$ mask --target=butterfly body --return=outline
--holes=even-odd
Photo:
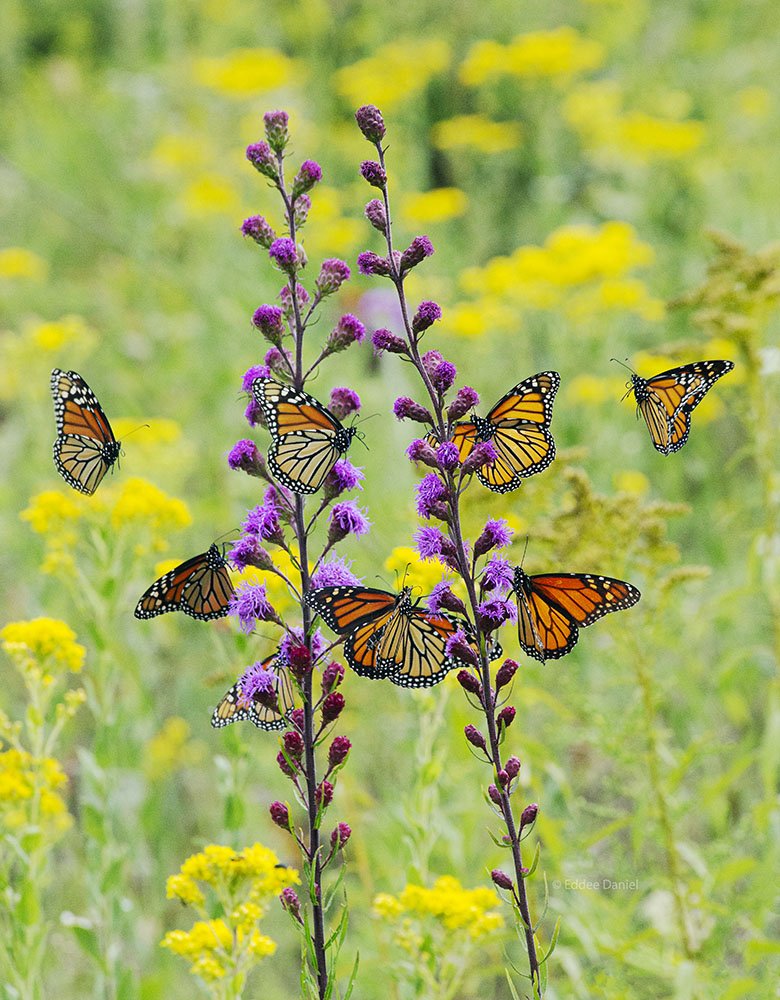
[[[272,440],[267,459],[272,474],[283,486],[299,494],[312,494],[318,490],[338,458],[347,452],[357,431],[355,427],[346,427],[325,407],[310,395],[269,377],[259,377],[252,384],[252,394],[263,411]]]
[[[681,449],[688,439],[690,431],[690,415],[716,381],[734,368],[733,361],[709,360],[673,368],[648,379],[632,373],[628,393],[633,393],[637,406],[647,425],[654,446],[662,455],[669,455]]]
[[[53,448],[54,461],[58,472],[71,487],[87,495],[93,494],[106,474],[118,460],[122,445],[116,440],[108,420],[97,398],[82,377],[75,372],[53,369],[50,383],[54,404],[57,436]]]
[[[288,670],[277,665],[277,654],[275,653],[263,660],[263,666],[267,668],[275,668],[277,683],[278,711],[271,709],[243,696],[241,682],[237,681],[223,696],[212,715],[211,724],[213,728],[222,728],[233,723],[247,720],[260,729],[266,731],[278,731],[287,728],[286,715],[294,706],[292,680]]]
[[[228,563],[215,543],[206,552],[185,561],[155,581],[139,600],[134,613],[136,618],[147,619],[167,612],[179,610],[198,620],[213,620],[227,615],[229,602],[233,594],[233,587],[228,571]]]
[[[547,659],[559,658],[570,652],[578,640],[579,628],[588,626],[606,614],[632,607],[640,598],[640,592],[630,584],[614,578],[591,574],[563,573],[528,575],[519,567],[515,567],[513,587],[518,607],[518,639],[526,654],[543,662]]]
[[[446,653],[447,639],[466,623],[421,609],[411,598],[411,588],[405,587],[397,594],[372,588],[352,586],[321,587],[306,594],[306,603],[319,614],[330,628],[345,637],[344,651],[348,664],[358,675],[375,679],[388,678],[395,684],[405,687],[428,687],[437,683],[452,669],[460,664]]]

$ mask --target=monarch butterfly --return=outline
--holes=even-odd
[[[412,603],[410,587],[404,587],[398,595],[377,589],[352,586],[333,586],[320,588],[305,595],[305,601],[335,632],[347,637],[344,648],[347,663],[359,675],[376,679],[385,678],[402,687],[430,687],[442,680],[448,671],[462,664],[446,654],[445,646],[451,634],[466,626],[465,622],[429,612]]]
[[[216,619],[228,615],[228,605],[234,590],[228,571],[228,563],[215,543],[206,552],[187,560],[162,576],[151,585],[138,602],[134,613],[136,618],[147,619],[171,611],[179,610],[192,617],[201,620]]]
[[[345,428],[335,416],[316,399],[303,391],[285,385],[270,377],[259,377],[252,382],[253,396],[262,409],[272,438],[272,444],[267,457],[271,472],[285,487],[299,494],[313,494],[319,489],[336,460],[348,450],[353,437],[357,432],[355,427]]]
[[[632,374],[627,395],[633,393],[638,407],[647,425],[654,446],[662,455],[669,455],[681,449],[688,439],[690,428],[690,415],[716,381],[734,368],[733,362],[724,360],[709,360],[697,362],[668,370],[648,379]]]
[[[250,720],[257,728],[267,731],[281,730],[287,727],[286,715],[294,706],[292,682],[289,671],[280,666],[276,669],[279,712],[243,697],[240,680],[236,682],[225,694],[214,711],[211,720],[211,725],[215,728],[220,728],[239,721]],[[272,667],[277,659],[277,653],[273,653],[262,662],[263,667]]]
[[[54,462],[58,472],[71,487],[87,495],[93,494],[108,471],[118,459],[121,447],[97,398],[82,377],[75,372],[53,369],[50,382],[54,405],[57,436],[53,448]]]
[[[559,658],[571,651],[578,639],[579,627],[588,626],[606,614],[632,607],[640,598],[640,592],[630,584],[610,577],[572,573],[558,573],[529,576],[521,568],[515,567],[513,587],[518,607],[518,636],[520,644],[528,655],[543,662],[547,659]]]
[[[548,430],[552,417],[553,401],[560,384],[560,375],[554,371],[545,371],[523,380],[506,393],[493,407],[485,419],[473,414],[471,421],[457,423],[451,439],[458,445],[460,462],[468,457],[477,442],[492,440],[499,457],[492,465],[484,465],[476,474],[480,482],[493,492],[504,493],[517,489],[521,484],[521,480],[544,470],[555,458],[555,443]],[[430,443],[439,444],[435,437]]]

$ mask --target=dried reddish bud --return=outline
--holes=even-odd
[[[334,691],[327,695],[323,701],[321,710],[323,724],[329,724],[337,719],[344,707],[345,703],[343,695],[338,691]]]
[[[322,692],[326,695],[335,690],[341,683],[344,677],[344,666],[335,661],[331,661],[325,668],[322,675]]]
[[[332,849],[342,850],[351,836],[351,828],[345,823],[339,823],[336,828],[332,831],[330,841]]]
[[[433,517],[445,522],[449,523],[451,519],[450,509],[446,503],[439,501],[435,501],[429,504],[429,512],[428,516]]]
[[[299,899],[295,891],[290,887],[286,887],[282,892],[279,897],[283,907],[301,924],[300,907]]]
[[[288,806],[280,801],[276,801],[270,804],[269,810],[272,821],[281,828],[289,831],[291,828]]]
[[[498,715],[496,719],[497,727],[500,735],[502,730],[508,728],[514,720],[516,713],[515,707],[510,705],[504,707]]]
[[[499,887],[506,890],[513,890],[514,886],[510,877],[502,871],[498,869],[491,870],[491,877],[494,883]]]
[[[489,797],[494,804],[501,806],[502,802],[501,794],[499,790],[496,785],[492,784],[488,788],[488,793]]]
[[[323,780],[317,788],[315,792],[315,802],[318,808],[326,809],[331,804],[334,792],[334,786],[327,780]]]
[[[481,700],[482,694],[482,686],[479,680],[469,670],[461,669],[457,675],[457,679],[461,686],[468,692],[477,695]]]
[[[414,238],[412,242],[409,246],[402,254],[400,260],[400,268],[403,273],[416,266],[426,258],[434,253],[434,248],[431,242],[427,236],[419,236]]]
[[[297,770],[298,769],[289,762],[281,750],[278,754],[276,759],[282,773],[291,778],[296,776]]]
[[[297,730],[288,730],[283,735],[283,744],[287,757],[293,760],[297,760],[301,758],[304,750],[304,744],[302,736]]]
[[[304,714],[303,709],[299,708],[291,710],[288,714],[288,719],[293,726],[300,731],[302,731],[304,726]]]
[[[539,808],[538,804],[533,803],[525,807],[521,815],[520,826],[520,831],[521,833],[524,827],[532,825],[536,820],[538,814]]]
[[[510,779],[514,779],[520,771],[521,763],[519,759],[515,756],[511,756],[505,763],[505,768],[504,768]]]
[[[415,439],[410,445],[407,450],[407,455],[412,462],[421,462],[429,467],[438,468],[437,456],[430,444],[423,439]]]
[[[311,659],[311,653],[304,645],[291,647],[288,654],[288,664],[290,672],[300,684],[305,678],[310,673],[312,668]]]
[[[328,755],[329,770],[342,764],[346,759],[351,748],[351,741],[345,736],[336,736],[331,744]]]
[[[510,683],[519,667],[517,663],[510,659],[506,659],[497,672],[495,680],[496,684],[496,691]]]
[[[497,772],[496,779],[499,786],[503,789],[508,785],[510,779],[508,773],[503,769]]]
[[[439,607],[454,613],[462,614],[466,614],[466,608],[464,602],[453,593],[450,589],[445,587],[438,591],[438,595]]]
[[[480,731],[473,725],[469,724],[464,729],[464,733],[469,743],[478,748],[486,751],[486,742],[484,737]]]

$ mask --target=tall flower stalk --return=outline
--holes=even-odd
[[[417,236],[403,252],[394,247],[386,165],[383,144],[386,128],[379,109],[369,105],[356,111],[357,125],[376,151],[376,160],[365,161],[360,168],[363,178],[382,195],[366,205],[366,218],[386,239],[386,257],[369,251],[358,255],[360,273],[388,278],[396,289],[405,336],[400,337],[388,330],[377,330],[372,337],[375,351],[397,354],[413,364],[428,394],[429,406],[402,396],[395,404],[395,416],[425,425],[427,435],[413,442],[408,451],[409,458],[432,469],[419,484],[417,510],[423,518],[440,520],[445,530],[431,525],[419,528],[417,548],[423,558],[436,558],[460,577],[467,595],[465,604],[444,580],[429,596],[430,611],[451,611],[465,616],[472,634],[479,637],[476,646],[465,632],[456,633],[448,643],[448,653],[471,666],[457,675],[473,706],[481,712],[487,737],[476,726],[466,726],[465,736],[477,754],[493,768],[493,779],[487,794],[506,831],[494,842],[510,850],[515,878],[497,869],[492,874],[494,883],[507,894],[513,906],[527,953],[533,997],[542,998],[545,979],[544,964],[553,946],[540,958],[525,883],[536,867],[538,852],[530,868],[524,866],[521,839],[529,832],[539,808],[534,804],[526,807],[517,821],[510,796],[516,789],[520,760],[503,754],[501,745],[516,710],[505,703],[504,691],[518,667],[512,660],[504,661],[492,682],[490,666],[496,629],[516,615],[515,605],[506,600],[512,581],[512,570],[502,557],[488,554],[509,544],[511,533],[504,521],[489,521],[473,546],[464,538],[459,501],[476,471],[494,461],[497,455],[490,441],[477,442],[463,462],[452,439],[454,426],[480,401],[477,392],[464,385],[449,403],[445,400],[457,376],[456,367],[435,350],[421,351],[422,336],[442,315],[437,303],[425,300],[412,313],[403,286],[410,271],[435,251],[427,236]]]

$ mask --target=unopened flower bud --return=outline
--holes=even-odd
[[[516,713],[514,706],[508,705],[501,710],[496,718],[497,727],[499,734],[510,726],[514,720]]]
[[[495,784],[491,784],[488,788],[488,795],[490,799],[495,805],[500,806],[502,805],[502,799],[501,794],[499,790]]]
[[[283,743],[285,752],[287,757],[293,760],[297,760],[302,757],[304,749],[303,739],[300,733],[296,730],[288,730],[283,735]]]
[[[321,709],[323,724],[328,724],[336,720],[342,712],[345,704],[345,700],[342,694],[337,691],[333,691],[324,698]]]
[[[400,261],[400,268],[402,272],[406,272],[434,253],[434,248],[427,236],[419,236],[414,238],[412,242],[406,250],[402,253]]]
[[[507,685],[513,678],[519,666],[514,660],[506,659],[496,673],[495,681],[496,685],[496,691]]]
[[[304,725],[304,711],[300,708],[294,708],[288,714],[288,719],[291,725],[295,727],[298,731],[302,732]]]
[[[280,237],[273,242],[269,249],[269,255],[279,268],[288,274],[293,275],[298,267],[299,263],[296,246],[293,240],[288,237]]]
[[[436,457],[438,465],[443,471],[452,471],[459,465],[459,448],[453,441],[448,441],[440,444],[436,451]]]
[[[470,671],[463,669],[458,672],[457,677],[458,681],[465,691],[477,695],[480,699],[482,696],[482,685],[476,676]]]
[[[273,180],[278,180],[278,165],[270,146],[265,142],[257,142],[249,145],[246,150],[246,158],[259,172]]]
[[[306,194],[301,194],[296,199],[294,205],[294,220],[296,228],[299,229],[305,225],[311,208],[311,198]]]
[[[430,444],[425,439],[415,439],[410,445],[407,450],[407,454],[410,460],[414,462],[421,462],[433,468],[438,467],[437,456]]]
[[[395,415],[398,420],[409,419],[419,422],[433,424],[433,418],[429,411],[422,405],[407,397],[400,397],[395,401],[393,409]]]
[[[269,810],[272,821],[281,828],[289,831],[291,827],[288,806],[280,801],[276,801],[270,804]]]
[[[255,310],[252,321],[254,325],[262,334],[265,339],[275,346],[280,347],[285,331],[282,310],[276,306],[264,305]]]
[[[387,229],[387,224],[385,211],[383,203],[378,199],[373,199],[367,203],[365,210],[365,216],[373,227],[379,231],[382,235],[386,235]]]
[[[310,673],[312,668],[311,659],[311,652],[303,645],[290,648],[287,656],[289,669],[291,673],[299,683],[302,683],[305,677]]]
[[[283,907],[301,924],[300,907],[299,899],[295,891],[290,887],[286,887],[282,892],[279,897]]]
[[[334,738],[329,749],[328,756],[329,770],[344,763],[348,755],[351,748],[351,741],[345,736],[338,736]]]
[[[427,330],[435,321],[441,319],[442,313],[441,309],[438,304],[432,301],[423,301],[419,306],[412,320],[412,329],[417,335]]]
[[[301,166],[293,181],[292,188],[292,196],[293,200],[304,194],[322,179],[322,171],[320,166],[314,161],[310,160],[306,160]]]
[[[332,783],[327,780],[323,780],[317,787],[315,791],[315,802],[318,808],[326,809],[331,803],[333,798],[334,790]]]
[[[282,751],[280,751],[277,756],[277,762],[283,774],[291,778],[295,776],[298,770],[299,769],[295,766],[287,759]]]
[[[454,594],[450,589],[445,587],[438,591],[439,606],[444,609],[459,614],[466,614],[466,607],[463,601]]]
[[[520,826],[520,831],[521,833],[524,827],[532,825],[536,820],[538,814],[539,808],[538,804],[533,803],[525,807],[521,815]]]
[[[276,238],[276,234],[270,225],[264,217],[257,215],[245,219],[241,227],[241,231],[243,235],[252,239],[261,246],[268,250]]]
[[[478,729],[469,723],[464,729],[464,733],[469,743],[481,750],[486,750],[486,742],[484,737]]]
[[[363,161],[360,166],[360,172],[364,179],[371,185],[380,189],[384,189],[387,182],[387,177],[386,173],[379,163],[374,161]]]
[[[349,266],[343,261],[337,258],[323,260],[319,276],[316,281],[316,286],[320,292],[321,296],[327,296],[337,291],[343,283],[349,280],[351,273]]]
[[[386,128],[381,114],[378,108],[373,105],[365,105],[356,110],[355,117],[358,125],[363,135],[371,142],[375,144],[380,143],[385,134]]]
[[[345,349],[354,343],[361,343],[365,336],[365,327],[353,314],[346,314],[340,318],[336,327],[329,335],[326,344],[326,354],[333,354]]]
[[[448,418],[452,421],[457,420],[469,413],[479,403],[479,396],[477,392],[468,386],[463,386],[458,392],[455,399],[450,405],[447,411]]]
[[[288,120],[288,116],[286,112],[282,110],[277,110],[264,113],[264,121],[266,138],[271,149],[278,153],[282,152],[289,141]]]
[[[408,348],[405,341],[401,338],[391,333],[389,330],[383,328],[375,331],[372,337],[372,343],[376,354],[380,354],[384,351],[399,354],[408,354]]]
[[[336,689],[342,682],[344,675],[344,669],[343,665],[335,661],[333,661],[324,668],[322,675],[322,692],[327,695]]]
[[[514,779],[518,774],[521,767],[521,763],[518,757],[512,756],[506,760],[504,768],[510,779]]]
[[[464,461],[462,467],[465,474],[471,474],[487,464],[492,464],[497,460],[498,456],[494,446],[490,441],[478,442],[469,455]]]
[[[363,251],[358,256],[357,261],[359,273],[368,276],[376,275],[381,276],[387,276],[391,274],[391,269],[388,260],[371,251]]]
[[[351,836],[351,828],[345,823],[339,823],[336,828],[332,831],[330,841],[332,849],[342,850]]]
[[[509,782],[509,775],[505,769],[502,769],[497,772],[496,776],[496,780],[498,784],[501,788],[505,788]]]
[[[499,887],[506,890],[513,890],[514,886],[510,877],[502,871],[498,869],[491,870],[491,877],[494,883]]]

